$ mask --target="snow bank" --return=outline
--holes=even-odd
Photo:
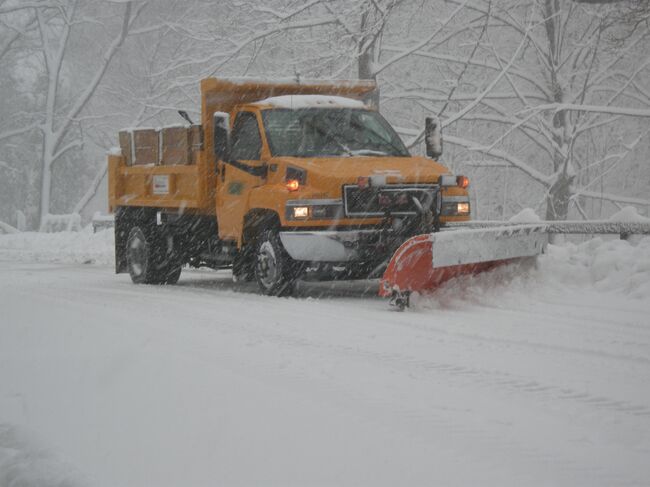
[[[448,308],[463,307],[469,302],[492,306],[501,306],[510,301],[520,303],[531,300],[539,300],[545,295],[557,293],[568,295],[576,294],[576,290],[589,290],[604,294],[625,296],[640,300],[650,300],[650,237],[643,237],[636,243],[615,239],[605,240],[597,238],[579,244],[565,243],[558,245],[549,245],[546,253],[538,257],[537,261],[530,259],[514,264],[499,267],[489,272],[473,276],[462,276],[451,280],[432,293],[414,297],[413,303],[416,308]]]
[[[72,487],[84,485],[89,485],[75,468],[59,459],[51,453],[40,447],[36,446],[34,442],[29,440],[25,434],[21,434],[12,426],[0,424],[0,486],[5,487]]]
[[[0,234],[5,233],[9,233],[9,234],[13,233],[17,233],[18,231],[17,229],[5,223],[0,221]]]
[[[88,226],[80,232],[43,233],[31,232],[17,233],[5,235],[0,235],[0,259],[24,262],[84,263],[110,265],[114,264],[114,232],[112,228],[93,233],[92,227]]]
[[[358,100],[339,96],[315,95],[284,95],[269,98],[262,100],[256,103],[272,105],[277,108],[300,109],[315,107],[321,108],[325,107],[334,108],[365,108],[364,102]]]
[[[517,223],[533,223],[540,222],[541,218],[537,215],[533,209],[529,208],[526,208],[521,211],[509,219],[510,222]]]
[[[623,222],[630,222],[645,223],[650,222],[650,218],[645,217],[639,214],[636,208],[632,206],[626,206],[616,213],[610,217],[610,221]]]
[[[584,286],[591,286],[598,290],[625,294],[638,299],[650,299],[650,237],[640,238],[636,245],[624,240],[605,240],[598,238],[579,244],[566,243],[560,246],[549,245],[547,254],[539,257],[539,269],[540,277],[550,284],[558,284]]]

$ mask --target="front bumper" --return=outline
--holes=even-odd
[[[394,211],[389,212],[389,228],[381,228],[341,230],[308,230],[280,231],[281,241],[288,254],[295,260],[300,261],[326,263],[377,262],[388,258],[405,241],[412,236],[432,231],[435,223],[434,216],[418,215],[417,208],[404,214]],[[363,217],[367,220],[384,218],[382,225],[386,224],[384,213],[368,213],[351,215],[347,204],[340,200],[331,199],[305,200],[290,200],[286,206],[286,219],[293,224],[318,220],[320,216],[338,222],[346,218]],[[425,205],[435,205],[434,213],[440,215],[443,224],[448,220],[469,218],[469,199],[467,195],[443,195],[439,191],[435,202],[430,201]],[[407,191],[401,188],[381,188],[385,193],[391,191]],[[424,191],[436,188],[414,186],[413,191]],[[300,210],[303,218],[296,218],[296,210]],[[465,205],[461,212],[460,205]]]
[[[381,230],[370,230],[312,231],[292,231],[280,232],[280,239],[287,253],[295,260],[301,261],[341,263],[356,261],[365,259],[371,246],[379,239]]]

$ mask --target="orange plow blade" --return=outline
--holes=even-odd
[[[548,242],[547,226],[542,224],[524,224],[484,229],[468,229],[448,231],[415,236],[403,243],[392,257],[380,282],[379,295],[396,299],[398,306],[403,307],[403,302],[400,298],[406,296],[406,306],[409,293],[434,290],[443,283],[457,276],[480,273],[500,265],[543,253]]]

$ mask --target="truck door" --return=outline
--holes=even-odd
[[[255,113],[242,111],[237,114],[232,128],[230,161],[222,164],[217,193],[217,213],[220,239],[239,239],[242,231],[243,221],[247,208],[247,203],[250,190],[254,187],[263,184],[264,180],[256,173],[255,169],[259,169],[261,165],[262,140],[257,119]]]

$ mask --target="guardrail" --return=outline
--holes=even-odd
[[[114,215],[112,214],[106,215],[102,215],[96,212],[92,219],[93,234],[98,232],[98,231],[114,227]]]
[[[553,234],[618,234],[622,240],[627,240],[630,235],[650,235],[650,222],[620,222],[608,220],[589,220],[585,221],[546,221],[524,222],[498,221],[476,221],[451,223],[446,226],[445,229],[464,228],[491,228],[495,227],[521,225],[527,223],[546,226],[546,233]]]

